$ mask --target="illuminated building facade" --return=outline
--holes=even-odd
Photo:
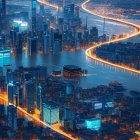
[[[37,48],[36,49],[37,45],[37,39],[35,38],[30,38],[29,36],[28,41],[28,54],[31,55],[35,53]]]
[[[7,64],[10,64],[10,49],[8,48],[0,48],[0,66],[2,67]]]
[[[95,117],[97,118],[89,119],[85,120],[85,124],[87,129],[92,129],[90,130],[98,131],[101,127],[101,118],[99,117]]]
[[[43,118],[44,122],[48,123],[49,124],[54,124],[58,122],[59,122],[59,107],[53,104],[53,103],[47,102],[49,103],[44,103],[42,104],[43,110]]]
[[[42,88],[41,85],[38,85],[36,91],[36,106],[38,110],[41,110],[42,99],[41,101]]]
[[[33,37],[34,36],[36,35],[36,14],[37,4],[37,0],[32,0],[32,21],[31,28]]]
[[[14,105],[9,105],[7,108],[8,124],[9,127],[14,129],[15,131],[17,128],[17,111],[16,107],[12,106]]]
[[[34,112],[34,106],[35,108],[34,101],[35,92],[34,87],[34,83],[31,81],[27,81],[25,85],[26,87],[26,95],[27,105],[26,103],[27,108],[27,112],[31,113],[32,115]]]
[[[1,0],[1,6],[0,13],[1,11],[0,16],[0,31],[3,31],[6,27],[6,0]]]
[[[21,86],[19,86],[18,99],[18,105],[21,107],[25,106],[24,105],[24,88],[22,84]]]
[[[8,97],[8,102],[10,103],[14,103],[14,96],[16,93],[16,87],[12,82],[7,85]]]

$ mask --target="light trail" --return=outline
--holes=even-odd
[[[44,0],[37,0],[39,3],[49,7],[51,7],[57,10],[58,10],[59,7],[57,5],[51,4],[47,2]]]
[[[96,45],[86,50],[86,52],[85,52],[87,56],[95,60],[103,63],[106,64],[119,68],[130,71],[136,73],[140,74],[140,71],[129,68],[123,66],[117,65],[101,59],[99,58],[97,58],[92,54],[93,52],[96,48],[101,46],[102,45],[113,43],[125,40],[136,36],[140,34],[140,26],[132,23],[117,19],[111,18],[112,17],[107,17],[100,15],[97,14],[86,8],[86,5],[89,1],[90,3],[90,0],[86,0],[81,6],[86,12],[96,16],[98,16],[102,18],[108,19],[109,20],[117,22],[133,27],[138,30],[134,30],[137,32],[134,32],[131,34],[127,36],[120,38],[116,39],[103,43]],[[70,135],[72,134],[68,134],[61,130],[57,128],[53,128],[49,125],[42,121],[38,118],[35,116],[31,114],[30,114],[26,111],[20,107],[17,107],[17,109],[21,112],[25,114],[29,117],[46,127],[47,127],[60,134],[68,138],[69,139],[74,140],[77,138],[74,138]],[[58,10],[58,6],[56,5],[54,5],[42,0],[36,0],[40,3],[46,6],[48,6],[56,9],[57,10]],[[6,102],[8,102],[8,100],[1,96],[0,95],[0,99]]]
[[[140,26],[136,24],[129,22],[114,18],[110,17],[102,16],[104,15],[99,15],[96,13],[90,10],[86,7],[86,4],[90,2],[90,0],[86,0],[85,2],[81,4],[82,9],[88,13],[89,13],[96,16],[110,20],[116,22],[135,28],[135,31],[130,34],[120,38],[115,39],[102,43],[96,45],[89,48],[85,51],[85,53],[88,57],[97,61],[111,66],[116,67],[120,69],[126,70],[134,73],[140,74],[140,71],[139,70],[135,70],[135,69],[124,66],[123,66],[109,62],[100,58],[95,57],[95,55],[93,53],[97,47],[99,47],[106,44],[114,43],[126,40],[130,38],[134,37],[138,35],[140,35]],[[46,6],[48,6],[56,9],[57,10],[58,10],[58,6],[56,5],[51,4],[43,0],[38,0],[38,2],[45,5]]]
[[[76,140],[76,138],[73,138],[71,135],[71,134],[66,133],[60,129],[53,127],[50,126],[52,125],[49,125],[41,120],[37,117],[29,113],[25,110],[18,106],[17,107],[18,111],[22,112],[22,114],[23,112],[25,116],[26,115],[31,118],[45,127],[47,127],[56,132],[67,138],[71,140]],[[0,96],[0,100],[1,100],[7,103],[8,105],[8,99],[4,98],[5,97]],[[16,107],[14,104],[10,104],[12,105]]]
[[[133,32],[130,34],[126,36],[119,38],[115,39],[102,43],[98,44],[87,49],[85,53],[88,57],[95,60],[108,65],[119,68],[120,69],[126,70],[134,73],[140,74],[140,71],[139,70],[135,70],[135,69],[124,66],[123,66],[109,62],[100,58],[97,58],[93,53],[96,49],[97,48],[102,46],[103,45],[109,44],[111,43],[115,43],[126,40],[130,38],[135,37],[135,36],[140,35],[140,26],[136,24],[125,21],[119,19],[111,18],[113,17],[108,17],[96,14],[96,13],[88,9],[87,9],[86,5],[89,1],[90,3],[90,0],[86,0],[81,6],[83,10],[87,11],[86,12],[99,17],[107,19],[113,21],[123,24],[130,26],[135,28],[135,32]]]

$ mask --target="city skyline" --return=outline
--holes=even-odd
[[[139,109],[140,101],[140,48],[140,21],[136,13],[139,14],[137,6],[133,7],[127,16],[128,8],[124,2],[120,7],[113,1],[108,3],[104,0],[98,2],[89,0],[80,1],[73,1],[69,2],[64,0],[60,1],[32,0],[25,2],[26,7],[18,1],[12,4],[5,0],[1,0],[0,13],[0,86],[0,128],[2,131],[0,138],[15,139],[42,139],[63,140],[67,139],[78,140],[85,139],[89,140],[126,139],[140,139],[140,113]],[[26,133],[26,128],[29,132],[29,134]],[[140,3],[136,1],[138,6]]]

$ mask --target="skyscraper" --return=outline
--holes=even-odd
[[[27,105],[26,103],[27,107],[27,112],[32,113],[34,113],[34,94],[35,92],[34,87],[34,83],[31,81],[27,81],[25,85],[26,87],[26,93]]]
[[[41,85],[38,85],[36,91],[36,106],[39,111],[41,108],[42,100],[41,99],[42,89]]]
[[[96,27],[92,27],[90,30],[90,41],[93,42],[98,42],[98,29]]]
[[[9,83],[7,87],[8,95],[8,102],[10,103],[14,103],[14,96],[16,93],[16,87],[12,82],[10,83]]]
[[[48,103],[44,103],[42,104],[43,112],[43,119],[46,123],[50,124],[54,124],[58,122],[59,120],[59,107],[55,105],[55,104],[51,102],[46,102]]]
[[[37,1],[36,0],[32,0],[32,26],[31,24],[32,35],[35,36],[36,34],[36,15]]]
[[[1,26],[0,30],[1,30],[5,29],[6,25],[6,0],[1,0],[1,7],[0,20],[0,28]]]
[[[49,53],[50,49],[50,45],[49,47],[50,43],[50,36],[48,35],[44,35],[44,54],[45,54]]]
[[[24,89],[23,85],[20,85],[19,87],[18,100],[18,105],[21,107],[25,106],[24,105]]]
[[[6,16],[6,0],[2,0],[2,12],[3,16]]]
[[[7,112],[8,122],[8,126],[16,130],[17,128],[17,111],[16,107],[12,106],[14,105],[9,105],[7,108]]]
[[[0,66],[2,67],[7,64],[10,64],[10,49],[5,47],[6,48],[0,48]]]
[[[30,38],[29,36],[28,41],[28,51],[29,55],[31,55],[35,53],[37,49],[37,39],[35,38],[30,37],[32,38]]]

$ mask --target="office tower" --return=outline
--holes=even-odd
[[[35,38],[30,37],[32,38],[30,38],[29,36],[28,41],[28,54],[30,55],[34,54],[37,50],[37,39]]]
[[[43,16],[44,16],[45,12],[45,10],[44,5],[40,4],[40,15]]]
[[[44,54],[45,54],[49,53],[50,49],[49,44],[50,46],[50,36],[48,35],[44,35]]]
[[[6,0],[2,0],[2,12],[3,16],[6,16]]]
[[[13,82],[14,78],[13,71],[11,69],[7,69],[6,76],[6,82],[7,84]]]
[[[48,103],[44,103],[42,104],[43,114],[43,119],[46,123],[50,124],[54,124],[58,122],[59,122],[59,107],[55,105],[55,104],[51,102],[46,102]]]
[[[2,67],[7,64],[10,64],[10,49],[8,48],[0,48],[0,66]]]
[[[16,87],[11,81],[10,84],[9,82],[7,86],[8,96],[8,102],[10,103],[14,103],[14,95],[15,95],[17,91],[16,92]]]
[[[33,76],[31,72],[25,72],[24,75],[24,81],[28,81],[33,80]]]
[[[96,27],[92,27],[90,30],[90,41],[93,42],[98,42],[98,29]]]
[[[3,75],[3,67],[0,67],[0,77],[4,76]]]
[[[22,85],[19,86],[18,97],[18,106],[23,107],[24,107],[24,86]]]
[[[54,41],[53,48],[54,54],[58,54],[61,50],[62,46],[62,35],[58,33],[60,32],[55,32],[54,35]]]
[[[54,40],[54,29],[52,27],[50,30],[50,35],[49,33],[50,37],[50,48],[52,49],[53,48]]]
[[[36,13],[37,5],[37,1],[36,0],[32,0],[32,23],[31,28],[32,32],[32,36],[35,36],[36,34]]]
[[[66,95],[72,95],[73,89],[73,87],[71,83],[66,83]]]
[[[3,34],[1,34],[0,37],[0,48],[4,47],[6,43],[6,36]]]
[[[79,6],[75,6],[75,12],[74,13],[76,18],[79,18],[80,14],[80,10]]]
[[[64,109],[64,120],[68,121],[76,119],[75,118],[75,112],[71,109],[67,107]]]
[[[61,42],[58,40],[57,39],[54,43],[53,50],[54,54],[59,54],[59,53],[61,49]]]
[[[47,77],[47,67],[43,66],[38,66],[37,68],[38,72],[38,76],[35,77],[38,77],[38,80],[45,80]]]
[[[47,35],[49,32],[49,25],[45,23],[43,25],[43,30],[45,35]]]
[[[10,37],[11,47],[15,47],[16,43],[17,32],[14,30],[10,30]]]
[[[0,104],[0,117],[4,117],[5,113],[5,106],[2,104]]]
[[[70,5],[65,6],[64,11],[64,18],[66,19],[70,19],[74,18],[74,15],[75,11],[74,13],[75,9],[75,5],[74,4],[70,4]]]
[[[17,35],[17,39],[16,52],[17,54],[21,54],[22,52],[22,42],[23,44],[22,39],[22,33],[18,33]]]
[[[6,23],[7,25],[6,20],[6,0],[1,0],[1,8],[2,6],[0,13],[1,11],[0,16],[0,31],[4,31],[5,28],[6,30]]]
[[[63,11],[64,9],[64,8],[66,4],[66,0],[63,0]]]
[[[36,89],[36,106],[38,110],[41,110],[42,101],[41,96],[42,92],[42,88],[41,85],[38,85]]]
[[[25,83],[26,95],[26,101],[27,105],[26,103],[27,107],[27,112],[32,113],[33,115],[34,111],[34,100],[35,96],[34,98],[35,95],[34,84],[32,81],[28,81]]]
[[[8,125],[9,127],[14,129],[15,131],[17,128],[17,111],[16,107],[12,106],[14,105],[9,105],[7,108],[7,113],[8,121]]]

